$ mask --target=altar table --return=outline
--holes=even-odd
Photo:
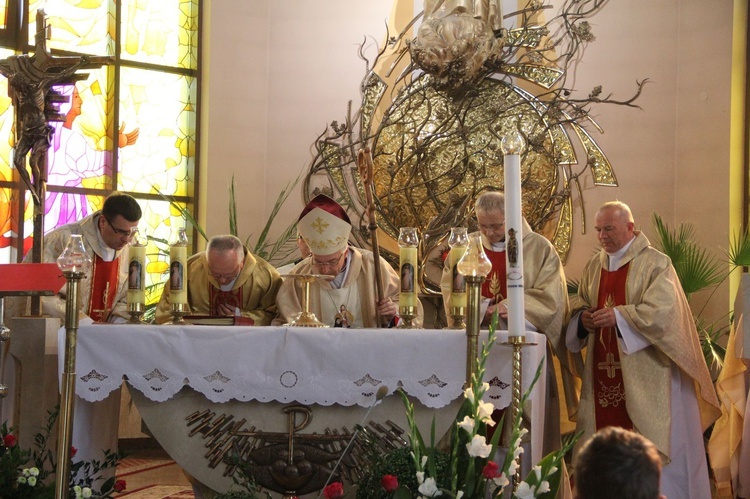
[[[118,391],[125,376],[144,421],[171,457],[196,478],[216,490],[227,489],[232,482],[217,469],[208,469],[202,440],[188,437],[190,429],[185,425],[186,412],[214,406],[217,412],[246,411],[248,423],[268,431],[285,431],[279,408],[292,403],[315,407],[315,417],[307,432],[323,432],[330,425],[344,424],[351,429],[374,403],[377,389],[384,386],[388,395],[370,412],[373,419],[387,418],[406,428],[405,412],[399,396],[391,396],[400,386],[415,402],[416,421],[427,436],[433,415],[437,415],[438,432],[447,430],[462,399],[465,374],[466,332],[455,330],[356,329],[219,326],[112,325],[81,325],[77,336],[76,401],[73,443],[80,431],[92,435],[100,418],[90,418],[89,409]],[[528,331],[526,340],[537,344],[523,348],[523,387],[525,392],[541,362],[545,365],[524,411],[531,425],[531,462],[541,460],[546,380],[546,337]],[[484,380],[491,385],[485,397],[500,409],[511,403],[512,373],[512,347],[500,344],[507,339],[507,332],[498,332]],[[59,334],[60,351],[64,351],[64,327]],[[107,448],[90,441],[94,449]],[[480,337],[480,344],[486,337],[486,331]]]

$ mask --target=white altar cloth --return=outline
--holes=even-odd
[[[232,400],[352,406],[369,406],[378,388],[386,385],[389,395],[399,387],[429,408],[443,407],[462,394],[465,375],[466,333],[455,330],[409,330],[395,329],[361,330],[324,328],[173,326],[91,325],[81,327],[78,332],[76,393],[83,399],[92,402],[103,400],[121,385],[124,375],[132,386],[153,401],[162,402],[172,397],[187,384],[213,402],[220,403]],[[487,397],[500,409],[511,403],[512,365],[511,347],[498,344],[508,338],[506,332],[498,332],[496,344],[488,362],[485,380],[491,384]],[[531,381],[539,364],[545,357],[545,337],[537,333],[528,333],[527,338],[538,345],[523,349],[524,390]],[[64,330],[58,340],[64,344]],[[542,375],[537,383],[543,383],[546,378]]]
[[[100,458],[97,453],[117,444],[116,426],[104,424],[117,418],[116,414],[102,415],[102,404],[118,398],[123,377],[146,398],[167,408],[186,385],[215,403],[267,403],[352,406],[360,411],[373,405],[378,387],[386,386],[390,395],[399,387],[422,404],[416,404],[417,416],[428,424],[433,409],[444,407],[462,397],[466,368],[466,336],[464,331],[450,330],[355,329],[219,326],[163,326],[118,324],[96,325],[79,326],[77,339],[76,392],[79,397],[76,402],[73,441],[83,459]],[[546,386],[546,338],[539,333],[527,332],[526,340],[537,344],[522,349],[524,392],[529,386],[540,363],[544,361],[544,368],[524,410],[531,427],[530,457],[535,463],[541,459]],[[512,372],[512,347],[500,344],[508,338],[506,332],[498,332],[484,379],[491,386],[484,398],[500,409],[511,404]],[[178,463],[205,483],[221,488],[221,472],[189,463],[194,450],[180,454],[191,442],[163,445]],[[390,404],[394,419],[405,413],[400,404]],[[58,335],[59,351],[64,351],[65,332],[63,327]],[[480,334],[480,343],[485,340],[487,332]],[[217,475],[201,477],[199,473],[212,473]],[[60,356],[60,373],[64,361]]]

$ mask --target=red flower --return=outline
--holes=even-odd
[[[9,448],[15,446],[16,442],[16,437],[12,434],[7,434],[3,439],[3,443],[5,447]]]
[[[73,446],[71,446],[70,455],[71,459],[72,458],[76,455],[78,449]]]
[[[483,477],[487,479],[491,479],[496,477],[499,470],[499,465],[493,461],[489,461],[484,467],[482,471]]]
[[[395,492],[399,485],[398,480],[396,476],[389,474],[385,474],[381,480],[381,484],[385,491],[389,493]]]
[[[113,486],[113,490],[118,493],[123,492],[126,488],[126,481],[124,480],[117,480]]]
[[[324,488],[323,492],[325,499],[338,499],[344,497],[344,493],[343,484],[339,482],[334,482]]]

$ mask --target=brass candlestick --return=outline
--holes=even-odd
[[[186,303],[172,303],[170,313],[171,311],[172,319],[164,324],[169,325],[186,325],[190,324],[184,320],[184,316],[190,314]]]
[[[408,329],[415,329],[419,328],[415,321],[417,314],[417,307],[411,306],[400,306],[399,311],[400,321],[397,328]]]
[[[67,286],[65,308],[65,326],[66,332],[63,373],[62,378],[60,414],[58,422],[58,436],[55,499],[66,499],[69,495],[69,481],[71,469],[71,447],[73,428],[75,396],[77,331],[79,320],[79,284],[91,267],[91,260],[86,252],[81,235],[74,234],[70,237],[66,247],[57,260],[57,264],[67,281]]]
[[[281,276],[284,278],[294,278],[302,283],[302,298],[301,302],[303,310],[293,318],[290,322],[284,325],[296,327],[330,327],[329,325],[321,322],[317,319],[314,313],[310,311],[310,288],[312,283],[319,279],[329,280],[333,280],[334,276],[319,274],[287,274]]]
[[[451,324],[449,328],[450,329],[462,330],[468,328],[465,320],[466,314],[466,307],[451,307],[450,310]]]
[[[143,324],[142,317],[145,311],[145,307],[143,303],[128,303],[127,310],[130,315],[129,324]]]

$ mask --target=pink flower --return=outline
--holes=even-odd
[[[113,490],[118,493],[123,492],[126,488],[126,481],[124,480],[117,480],[113,486]]]
[[[8,434],[3,437],[3,443],[5,447],[9,448],[15,446],[17,440],[15,436],[12,434]]]
[[[389,493],[395,492],[399,485],[398,480],[396,476],[389,474],[385,474],[381,480],[381,484],[385,491]]]
[[[324,488],[323,492],[325,499],[338,499],[344,497],[344,493],[343,484],[339,482],[334,482]]]
[[[493,461],[489,461],[484,467],[482,471],[483,477],[487,479],[492,479],[496,477],[499,469],[499,465]]]

